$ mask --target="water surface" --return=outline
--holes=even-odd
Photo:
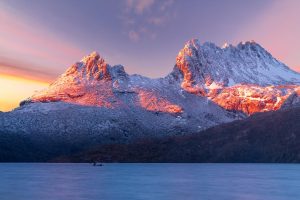
[[[7,200],[101,200],[105,199],[114,200],[161,199],[172,200],[182,199],[187,200],[191,199],[234,200],[300,200],[300,165],[292,164],[105,164],[101,167],[94,167],[88,164],[9,164],[0,164],[0,200]]]

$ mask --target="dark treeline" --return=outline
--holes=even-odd
[[[135,140],[128,143],[122,142],[117,144],[112,140],[107,144],[103,144],[97,136],[83,135],[58,135],[36,134],[27,135],[7,133],[1,133],[0,146],[0,162],[89,162],[93,161],[104,162],[278,162],[289,163],[300,162],[300,108],[293,108],[295,109],[283,110],[275,112],[262,113],[256,114],[244,120],[237,121],[217,126],[201,132],[182,136],[175,136],[159,138],[144,138]]]

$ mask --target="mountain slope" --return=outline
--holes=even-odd
[[[199,40],[190,40],[179,53],[176,59],[176,64],[172,72],[167,77],[159,79],[151,79],[137,75],[128,75],[121,65],[110,67],[98,53],[94,52],[73,65],[47,89],[32,96],[29,101],[36,102],[61,101],[86,105],[110,108],[124,108],[131,105],[135,106],[139,106],[151,111],[165,112],[170,113],[180,113],[184,112],[182,106],[177,101],[178,94],[184,97],[184,92],[207,98],[227,110],[236,111],[240,111],[249,114],[279,109],[288,97],[295,92],[299,94],[300,74],[291,70],[285,65],[274,58],[264,49],[258,44],[254,42],[239,43],[237,46],[227,45],[221,48],[211,43],[200,44]],[[126,94],[126,98],[121,97],[120,93]]]
[[[221,48],[212,43],[206,43],[202,44],[197,40],[190,40],[179,53],[176,60],[176,64],[172,72],[169,77],[177,80],[184,90],[194,94],[207,97],[215,103],[228,110],[242,111],[247,114],[252,114],[258,112],[262,112],[274,110],[278,110],[289,96],[295,92],[299,94],[300,74],[290,69],[285,65],[274,58],[264,49],[258,44],[254,42],[239,43],[237,46],[227,45]]]
[[[108,108],[118,108],[127,109],[131,107],[140,107],[149,111],[158,112],[163,112],[173,114],[180,114],[186,109],[185,100],[189,94],[181,91],[179,87],[166,79],[152,79],[137,75],[129,75],[124,71],[124,67],[120,65],[111,67],[111,66],[105,63],[104,59],[100,57],[98,53],[94,52],[93,53],[71,66],[68,70],[46,89],[33,95],[28,101],[31,102],[54,102],[61,101],[70,103],[74,103],[82,105],[103,107]],[[200,101],[206,98],[200,97],[195,97]]]
[[[95,134],[46,134],[42,135],[38,133],[26,134],[11,132],[0,130],[0,162],[89,162],[93,161],[104,162],[282,162],[286,163],[291,162],[300,162],[300,124],[298,123],[300,119],[300,106],[295,108],[255,114],[248,118],[216,126],[204,131],[192,134],[179,136],[149,137],[142,139],[127,141],[110,141],[117,135],[107,135],[105,140],[102,136]]]
[[[128,75],[124,70],[123,66],[109,66],[98,53],[94,52],[72,66],[53,83],[46,89],[35,94],[27,100],[22,102],[20,108],[16,109],[12,112],[5,114],[0,122],[0,127],[4,126],[6,130],[13,130],[26,133],[61,133],[86,132],[105,135],[113,132],[120,135],[120,140],[126,135],[149,135],[181,134],[184,132],[191,132],[205,129],[212,126],[244,117],[242,113],[228,112],[209,100],[205,97],[194,95],[182,90],[179,85],[166,78],[152,79],[137,75]]]
[[[207,42],[202,44],[196,39],[187,42],[183,49],[179,53],[176,59],[176,65],[172,73],[177,75],[179,70],[183,74],[182,87],[185,88],[195,89],[199,88],[208,89],[215,87],[226,87],[238,84],[256,84],[261,86],[276,85],[287,85],[300,84],[300,78],[299,73],[294,72],[285,65],[277,60],[261,46],[253,41],[250,42],[240,43],[236,46],[230,45],[226,45],[221,48],[212,43]]]
[[[98,53],[94,52],[68,68],[57,80],[44,90],[36,93],[28,99],[22,102],[20,107],[11,112],[0,115],[0,129],[8,132],[21,133],[42,133],[61,134],[65,133],[96,134],[101,135],[106,138],[113,134],[121,141],[131,138],[147,136],[158,136],[184,134],[203,130],[213,126],[243,118],[254,113],[281,109],[282,104],[288,107],[298,102],[300,75],[275,59],[259,45],[253,42],[241,43],[235,47],[231,45],[221,48],[211,43],[200,44],[198,40],[190,40],[178,54],[173,71],[166,78],[152,79],[138,75],[128,75],[122,65],[110,66]]]
[[[21,103],[20,107],[10,112],[0,114],[0,161],[48,161],[60,156],[73,161],[90,161],[90,159],[99,159],[104,161],[175,162],[299,162],[299,129],[300,75],[275,59],[259,45],[253,42],[242,43],[236,46],[229,45],[221,48],[211,43],[200,44],[198,40],[190,40],[178,54],[173,71],[164,78],[152,79],[138,75],[127,74],[121,65],[111,66],[95,51],[73,65],[45,90],[36,93]]]
[[[256,114],[246,119],[232,122],[227,124],[220,125],[192,135],[176,136],[160,138],[139,140],[129,144],[113,144],[95,147],[83,152],[75,154],[71,156],[63,156],[56,161],[79,162],[90,162],[92,159],[100,162],[281,162],[285,163],[296,162],[300,162],[300,124],[298,123],[300,119],[300,107],[284,110],[272,112]]]

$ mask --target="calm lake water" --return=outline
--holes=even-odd
[[[287,200],[300,200],[300,165],[286,164],[105,164],[101,167],[94,167],[89,164],[0,164],[0,200],[7,200],[101,200],[106,199],[113,200],[118,199],[123,200],[150,199],[161,200],[159,199],[174,200],[181,199],[185,200],[194,199],[209,199],[214,200],[218,199],[227,200]]]

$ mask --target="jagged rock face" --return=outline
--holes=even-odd
[[[297,73],[291,70],[285,65],[274,58],[264,49],[258,44],[252,41],[252,42],[241,43],[236,46],[228,45],[221,48],[212,43],[204,43],[202,46],[198,40],[192,40],[187,42],[183,49],[179,53],[176,59],[175,70],[177,67],[183,76],[182,87],[190,86],[196,89],[197,87],[204,88],[231,86],[242,83],[245,84],[256,84],[261,86],[276,85],[300,84],[300,75]]]
[[[282,105],[287,106],[295,105],[299,102],[300,80],[300,75],[275,59],[259,45],[253,42],[241,43],[235,47],[231,45],[227,45],[221,48],[211,43],[200,44],[198,40],[190,40],[179,53],[176,59],[176,64],[172,72],[164,78],[152,79],[138,75],[128,75],[121,65],[111,66],[96,52],[92,53],[73,65],[45,90],[38,92],[28,99],[21,103],[21,107],[10,113],[1,113],[0,118],[0,127],[11,132],[22,132],[65,133],[82,132],[108,134],[114,133],[119,134],[120,138],[127,138],[128,134],[134,132],[154,136],[166,134],[180,134],[196,132],[218,124],[224,123],[243,118],[250,114],[280,109]]]
[[[226,87],[219,93],[215,95],[214,94],[208,95],[211,100],[227,110],[237,110],[242,111],[250,115],[254,113],[261,112],[272,111],[280,109],[282,106],[291,96],[297,88],[299,86],[270,86],[262,87],[255,85],[246,85],[237,85],[230,87]]]
[[[89,80],[99,80],[103,79],[110,80],[111,78],[108,69],[109,66],[106,64],[103,58],[100,58],[100,56],[97,52],[93,52],[88,56],[84,57],[81,62],[76,63],[72,66],[66,71],[65,76],[70,77],[74,77],[74,81],[83,81],[84,79]]]
[[[43,102],[62,101],[77,104],[110,108],[125,108],[129,106],[138,106],[150,111],[158,112],[177,113],[184,113],[184,106],[174,103],[178,97],[174,94],[167,96],[168,91],[171,87],[177,93],[181,93],[181,89],[189,93],[199,96],[205,97],[227,110],[234,111],[240,111],[249,114],[279,109],[287,99],[294,102],[297,101],[289,98],[299,87],[300,81],[300,75],[272,57],[269,53],[258,44],[252,41],[238,44],[237,46],[225,45],[221,48],[212,43],[205,43],[201,45],[198,40],[192,40],[187,42],[176,58],[176,64],[171,74],[163,79],[151,79],[137,75],[131,76],[126,73],[123,66],[119,65],[113,67],[107,64],[103,58],[96,52],[92,53],[73,65],[57,80],[47,89],[32,96],[30,101],[37,102]],[[127,98],[123,98],[121,94],[126,94]]]
[[[45,120],[47,124],[52,118],[65,112],[61,110],[74,110],[67,112],[71,113],[88,111],[87,118],[92,115],[97,116],[97,119],[93,119],[89,126],[96,126],[95,132],[103,130],[102,125],[109,121],[108,126],[106,126],[105,131],[112,129],[119,133],[123,134],[122,130],[133,131],[135,126],[140,128],[136,131],[149,134],[152,130],[154,134],[181,134],[187,132],[195,132],[222,123],[246,117],[243,113],[230,112],[223,109],[203,96],[198,96],[182,90],[178,84],[168,78],[152,79],[138,75],[129,75],[124,71],[124,67],[120,65],[115,66],[111,66],[97,53],[92,53],[73,65],[53,83],[46,89],[35,94],[22,104],[23,106],[13,112],[17,115],[15,124],[19,124],[20,131],[25,124],[31,124],[31,120],[20,117],[26,113],[34,118],[40,117],[39,112],[45,112],[51,117]],[[71,125],[64,132],[76,131],[77,124],[73,122],[65,123]],[[38,132],[40,130],[34,126],[29,129],[34,132]],[[67,103],[76,104],[76,106],[70,106],[60,103]],[[93,108],[85,109],[81,108],[81,106],[89,106]],[[60,130],[53,128],[50,132],[59,132]],[[104,117],[100,117],[98,112],[102,113]],[[122,124],[117,118],[122,119]],[[81,119],[76,119],[78,123]]]
[[[117,106],[121,106],[122,102],[121,103],[114,93],[114,88],[120,88],[122,84],[126,82],[128,75],[125,71],[123,66],[118,65],[112,67],[106,63],[104,59],[96,52],[92,53],[73,65],[53,83],[48,88],[33,95],[30,99],[33,102],[51,102],[62,101],[66,102],[92,106],[102,106],[108,108],[112,108]]]
[[[198,95],[205,96],[222,107],[229,110],[238,110],[248,114],[279,109],[283,103],[298,87],[300,83],[300,74],[291,70],[285,65],[274,58],[264,49],[258,44],[252,41],[238,44],[236,47],[231,45],[225,45],[221,48],[212,43],[205,43],[201,45],[198,40],[190,40],[179,53],[176,59],[176,64],[173,71],[170,76],[179,81],[182,88],[187,91]]]
[[[109,108],[127,108],[131,106],[141,107],[147,110],[155,112],[165,112],[173,114],[182,113],[183,109],[182,107],[173,103],[166,95],[168,92],[155,91],[160,90],[165,83],[164,79],[152,80],[138,75],[130,76],[126,73],[123,66],[117,65],[112,67],[105,62],[98,53],[94,52],[85,57],[80,61],[71,66],[65,73],[46,89],[33,95],[30,99],[31,102],[54,102],[61,101],[70,103],[74,103],[82,105],[95,106]]]
[[[125,71],[123,66],[119,65],[113,66],[108,65],[102,57],[96,52],[93,52],[89,55],[84,57],[81,61],[76,63],[67,69],[68,70],[51,85],[57,85],[66,83],[79,84],[90,84],[98,82],[102,80],[105,81],[115,81],[120,79],[124,80],[129,76]]]

